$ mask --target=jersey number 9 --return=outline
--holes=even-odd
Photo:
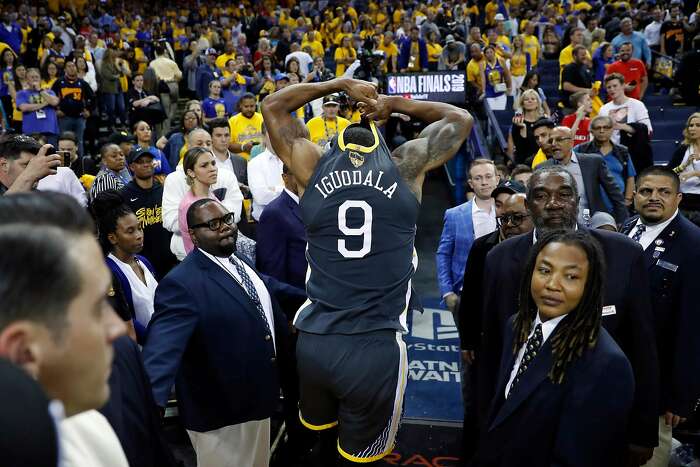
[[[338,239],[338,250],[343,257],[348,258],[362,258],[368,254],[371,250],[372,230],[372,208],[367,202],[359,200],[347,200],[339,207],[338,214],[338,222],[339,230],[346,236],[362,236],[362,247],[358,250],[348,250],[346,247],[346,239]],[[347,226],[347,220],[346,215],[348,210],[353,208],[362,210],[364,214],[364,222],[360,227],[352,228]]]

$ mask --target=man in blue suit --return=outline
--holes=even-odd
[[[267,205],[261,215],[257,229],[257,243],[256,248],[258,268],[260,272],[269,275],[282,282],[301,288],[305,288],[305,276],[308,264],[305,257],[306,243],[306,236],[300,210],[298,192],[296,182],[288,167],[284,164],[282,174],[285,187],[282,193]]]
[[[427,45],[424,39],[420,39],[420,29],[416,26],[411,27],[410,35],[404,37],[399,46],[400,50],[398,60],[398,67],[402,73],[420,71],[427,71],[428,67],[428,60]]]
[[[257,273],[244,257],[235,252],[237,231],[232,214],[217,201],[208,198],[194,202],[187,212],[189,231],[196,249],[160,282],[155,294],[155,312],[150,322],[143,352],[146,369],[150,379],[156,404],[165,408],[172,387],[175,382],[180,416],[193,444],[199,467],[230,465],[251,467],[268,464],[269,458],[270,418],[279,397],[278,359],[287,354],[285,336],[288,325],[274,296],[302,301],[306,297],[302,291]]]
[[[485,159],[476,159],[470,164],[468,182],[476,195],[471,201],[447,210],[444,217],[444,224],[436,256],[438,280],[441,296],[450,310],[454,313],[458,307],[459,297],[463,284],[463,277],[466,261],[474,240],[496,230],[496,218],[495,203],[491,195],[498,184],[499,180],[493,161]]]
[[[475,359],[479,364],[476,371],[476,395],[478,420],[481,427],[486,423],[490,400],[497,385],[499,364],[505,338],[504,331],[508,318],[518,310],[518,286],[524,273],[523,267],[529,251],[540,233],[556,229],[577,230],[578,202],[579,195],[575,178],[561,165],[538,168],[528,182],[527,207],[535,227],[535,232],[516,236],[502,242],[490,251],[486,259],[484,273],[484,296],[481,316],[480,343]],[[622,235],[601,230],[589,230],[590,234],[601,244],[606,262],[602,326],[609,332],[631,363],[635,379],[635,388],[645,388],[636,392],[626,441],[629,445],[628,465],[642,465],[651,457],[653,448],[658,444],[658,399],[659,373],[656,347],[653,336],[648,274],[644,267],[643,250]]]
[[[679,191],[679,179],[677,174],[665,167],[650,167],[639,173],[634,199],[635,209],[639,214],[625,224],[622,231],[644,248],[644,262],[650,278],[652,311],[659,356],[661,398],[659,428],[659,445],[647,467],[668,466],[670,455],[672,429],[691,415],[696,402],[700,396],[700,341],[697,337],[697,331],[700,327],[700,309],[695,288],[700,270],[700,229],[678,212],[678,208],[682,195]]]

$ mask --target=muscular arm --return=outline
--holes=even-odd
[[[344,91],[359,101],[367,101],[376,97],[376,89],[368,83],[344,78],[337,78],[329,81],[317,83],[305,83],[289,86],[266,97],[262,105],[262,112],[272,147],[277,155],[294,173],[298,183],[305,187],[321,155],[321,149],[309,140],[308,131],[303,123],[290,114],[307,103],[332,93]]]
[[[421,195],[421,188],[425,173],[430,170],[440,166],[453,157],[471,131],[473,119],[467,111],[448,104],[436,102],[425,102],[406,99],[396,96],[380,98],[392,112],[398,112],[421,120],[429,124],[420,134],[418,138],[403,144],[391,154],[402,176],[412,187],[419,199]]]

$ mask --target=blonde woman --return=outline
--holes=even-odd
[[[700,225],[700,112],[694,112],[688,119],[683,132],[684,139],[677,149],[674,153],[668,166],[678,173],[681,181],[680,190],[683,195],[682,199],[680,203],[680,208],[686,217],[697,225]]]
[[[539,94],[534,89],[529,89],[522,92],[518,99],[518,109],[513,117],[511,130],[508,136],[507,155],[514,164],[525,164],[529,165],[539,148],[535,139],[533,129],[534,123],[540,118],[545,116],[545,114]]]
[[[178,214],[178,221],[184,244],[185,251],[188,255],[194,247],[190,235],[187,233],[189,228],[186,215],[190,205],[200,198],[208,198],[217,199],[212,191],[212,187],[216,184],[218,176],[218,168],[216,164],[216,157],[210,149],[198,147],[190,149],[186,152],[183,161],[183,168],[186,176],[187,182],[190,187],[181,201],[179,205]]]

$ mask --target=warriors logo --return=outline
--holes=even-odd
[[[365,160],[364,156],[354,151],[350,151],[349,154],[349,158],[351,162],[355,168],[358,168],[364,164]]]

